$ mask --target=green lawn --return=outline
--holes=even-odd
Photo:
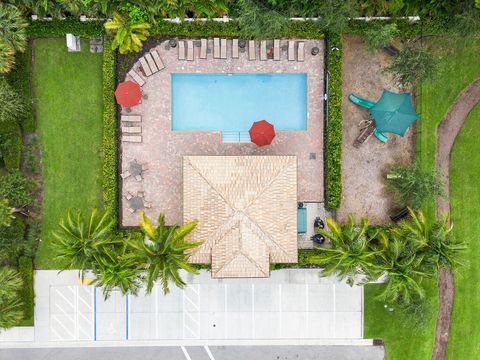
[[[480,179],[480,128],[480,105],[477,105],[468,117],[464,126],[456,140],[452,154],[451,169],[451,184],[452,220],[454,224],[454,233],[457,238],[463,239],[469,243],[469,249],[466,254],[468,266],[455,275],[455,296],[450,338],[447,351],[447,359],[469,359],[478,358],[480,351],[480,298],[480,196],[478,179]]]
[[[52,260],[51,241],[51,233],[62,216],[71,208],[88,211],[91,207],[101,207],[101,182],[102,106],[102,55],[90,53],[88,41],[83,41],[81,53],[67,53],[64,37],[55,39],[38,39],[34,41],[35,60],[33,68],[33,80],[36,99],[37,120],[42,149],[43,193],[43,212],[42,239],[36,258],[36,267],[43,269],[55,269],[58,265]]]

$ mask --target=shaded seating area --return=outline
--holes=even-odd
[[[128,169],[122,173],[121,174],[121,178],[124,179],[131,177],[138,181],[140,181],[144,178],[141,176],[145,173],[144,172],[148,170],[148,165],[146,164],[142,164],[138,163],[136,159],[135,159],[128,164]]]
[[[139,191],[135,194],[131,194],[133,193],[128,192],[125,194],[125,198],[129,205],[127,209],[130,213],[134,213],[141,210],[151,208],[151,203],[145,199],[145,195],[144,191]]]

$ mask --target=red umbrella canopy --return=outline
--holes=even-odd
[[[261,120],[253,123],[253,124],[249,131],[250,137],[252,142],[259,146],[263,146],[270,145],[272,141],[275,136],[274,126],[265,120]]]
[[[115,96],[118,104],[128,108],[138,105],[142,97],[142,93],[140,87],[137,83],[130,81],[126,81],[119,84],[115,92]]]

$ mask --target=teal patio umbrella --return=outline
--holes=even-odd
[[[410,93],[395,93],[384,89],[382,96],[370,110],[372,117],[375,121],[377,130],[380,132],[387,132],[396,134],[403,136],[410,125],[419,117],[413,106]]]

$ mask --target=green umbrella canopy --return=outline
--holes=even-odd
[[[388,132],[404,136],[407,129],[418,117],[411,100],[411,93],[394,93],[384,89],[382,96],[370,110],[372,116],[375,121],[377,130],[381,132]]]

